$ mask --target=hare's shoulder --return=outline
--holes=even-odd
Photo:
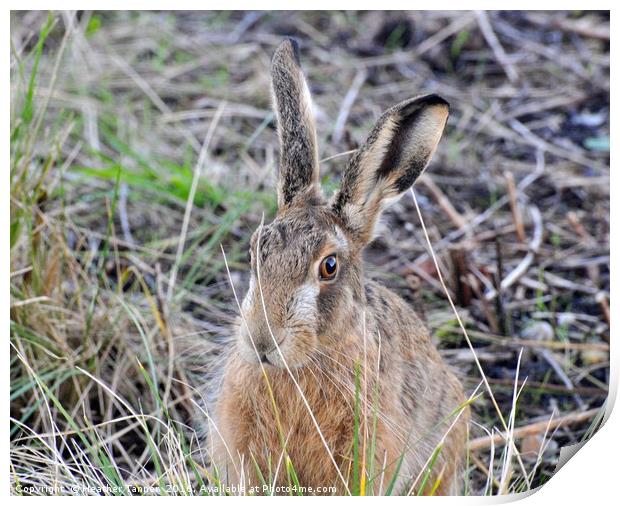
[[[415,343],[420,344],[430,343],[430,338],[428,330],[424,323],[411,306],[402,298],[375,280],[368,280],[365,287],[367,305],[370,309],[378,329],[384,339],[406,345]]]
[[[390,361],[392,365],[399,364],[410,374],[425,370],[424,376],[428,379],[433,379],[443,378],[447,370],[431,338],[429,330],[414,310],[406,301],[390,290],[376,281],[372,281],[367,284],[366,289],[367,304],[371,311],[376,328],[382,338],[382,348],[387,354],[386,360]]]

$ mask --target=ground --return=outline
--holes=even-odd
[[[456,369],[469,394],[484,380],[472,409],[469,473],[463,480],[466,495],[517,492],[544,483],[552,474],[562,446],[580,441],[596,430],[609,381],[609,15],[603,12],[425,12],[78,12],[13,12],[11,18],[11,478],[13,493],[48,493],[54,485],[69,486],[117,485],[119,493],[140,493],[127,486],[159,487],[141,493],[184,493],[203,483],[203,465],[192,430],[197,386],[205,374],[204,345],[225,339],[236,310],[230,282],[243,294],[248,275],[247,248],[252,230],[275,215],[274,175],[278,143],[270,104],[268,70],[271,53],[284,36],[296,37],[315,103],[323,184],[329,193],[337,187],[345,162],[385,107],[420,93],[437,93],[451,103],[449,124],[430,167],[414,188],[420,215],[410,192],[386,212],[379,236],[367,251],[368,272],[405,298],[424,316],[445,359]],[[514,444],[506,455],[504,419]],[[435,254],[429,255],[425,229]]]

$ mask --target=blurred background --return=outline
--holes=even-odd
[[[187,493],[204,479],[207,460],[194,433],[197,390],[206,374],[204,355],[226,341],[236,309],[230,282],[243,295],[247,281],[248,239],[264,215],[268,222],[276,212],[274,178],[278,149],[269,91],[269,61],[274,48],[287,35],[300,41],[302,63],[315,101],[323,186],[327,195],[336,188],[349,154],[359,145],[383,109],[419,93],[438,93],[452,104],[448,126],[430,167],[414,188],[439,266],[498,407],[484,387],[473,405],[469,462],[463,493],[471,495],[519,492],[543,484],[553,474],[560,447],[586,439],[596,430],[607,394],[609,367],[609,13],[603,12],[24,12],[11,13],[11,480],[13,493],[23,493],[20,485],[117,485],[130,494],[129,484],[178,485],[173,493]],[[385,214],[379,236],[367,250],[367,271],[410,302],[427,322],[445,359],[457,370],[470,394],[483,377],[438,277],[411,194],[407,194]],[[508,446],[501,417],[511,428]]]

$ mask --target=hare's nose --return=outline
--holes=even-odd
[[[256,348],[259,355],[261,357],[261,361],[265,361],[266,359],[266,355],[267,355],[272,352],[275,348],[273,342],[269,343],[270,342],[258,342],[260,343],[256,343]]]

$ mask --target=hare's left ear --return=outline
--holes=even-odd
[[[363,144],[351,158],[345,170],[340,190],[333,198],[332,208],[341,218],[359,244],[363,245],[371,240],[376,221],[384,208],[410,188],[429,163],[443,132],[449,113],[449,104],[438,95],[427,95],[405,101],[387,110],[379,119]]]
[[[319,185],[319,169],[316,133],[312,109],[310,93],[300,66],[298,43],[292,39],[286,39],[277,48],[272,59],[271,70],[272,90],[277,121],[277,127],[280,144],[280,162],[278,178],[278,207],[282,208],[291,204],[298,195],[311,196],[318,193]]]

